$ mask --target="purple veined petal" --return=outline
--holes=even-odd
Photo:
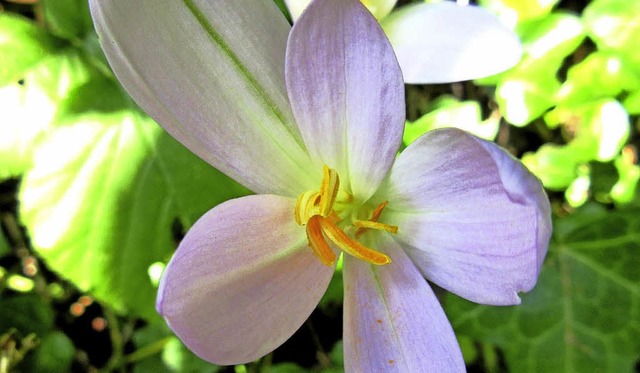
[[[205,360],[222,365],[245,363],[264,356],[286,341],[303,323],[311,313],[324,293],[335,269],[323,265],[308,247],[304,228],[297,225],[293,218],[294,200],[271,195],[254,195],[226,202],[214,208],[201,217],[186,235],[167,267],[161,281],[156,307],[170,327],[189,349]]]
[[[373,194],[391,166],[400,143],[405,120],[404,89],[401,73],[392,49],[379,25],[362,4],[356,0],[319,0],[312,3],[294,25],[287,45],[286,79],[291,105],[301,133],[319,172],[323,164],[337,170],[343,184],[357,198],[365,200]]]
[[[473,6],[459,6],[452,2],[414,4],[400,8],[383,20],[383,27],[389,38],[397,55],[406,84],[421,84],[442,83],[474,79],[495,74],[511,67],[519,61],[521,56],[521,46],[517,36],[486,10]]]
[[[288,101],[284,79],[285,47],[290,27],[272,1],[249,0],[241,6],[230,0],[209,1],[189,0],[174,2],[114,0],[90,0],[91,11],[100,40],[113,71],[137,103],[174,137],[201,158],[255,192],[294,196],[316,185],[308,170],[309,159],[294,121]]]
[[[465,372],[465,366],[459,346],[452,328],[435,295],[418,270],[396,242],[385,233],[379,235],[375,247],[383,251],[392,258],[392,263],[381,266],[376,266],[345,255],[344,264],[345,297],[344,304],[344,356],[346,372]]]
[[[520,304],[518,292],[531,290],[536,283],[540,267],[546,253],[551,233],[550,207],[541,183],[518,161],[493,144],[456,129],[443,129],[429,132],[408,147],[398,158],[391,171],[389,179],[380,192],[390,203],[383,216],[384,222],[398,226],[397,237],[426,278],[444,288],[474,302],[497,305]]]
[[[373,15],[378,19],[382,19],[388,15],[396,4],[397,0],[361,0],[362,2]],[[312,0],[284,0],[285,4],[294,22],[299,18],[303,11],[309,4]]]

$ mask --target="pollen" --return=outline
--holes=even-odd
[[[353,196],[340,190],[340,180],[337,172],[329,167],[323,166],[323,177],[319,191],[306,191],[299,196],[296,204],[294,214],[296,222],[302,226],[306,226],[306,232],[309,246],[322,263],[328,266],[333,266],[336,260],[336,255],[329,243],[330,242],[341,250],[354,257],[376,265],[382,265],[390,263],[391,259],[385,254],[361,244],[357,239],[368,230],[379,230],[397,234],[398,227],[378,222],[379,218],[388,202],[383,202],[375,208],[368,219],[346,219],[341,216],[347,209],[340,209],[336,206],[344,206],[353,204]],[[354,232],[352,237],[347,231]],[[354,214],[347,214],[348,218]]]

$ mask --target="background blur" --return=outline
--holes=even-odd
[[[153,308],[159,277],[181,237],[200,215],[220,202],[250,193],[184,149],[138,109],[116,81],[103,56],[84,0],[0,0],[0,372],[132,371],[137,372],[342,372],[342,283],[339,271],[323,301],[305,325],[281,348],[257,362],[242,366],[219,368],[197,359],[173,336]],[[457,126],[499,144],[521,159],[544,183],[552,203],[555,232],[538,285],[517,307],[481,307],[442,291],[438,292],[461,344],[470,372],[640,372],[640,200],[638,196],[640,129],[640,0],[479,0],[480,5],[500,16],[521,37],[525,55],[515,68],[496,76],[477,81],[443,85],[407,86],[408,121],[404,138],[405,146],[433,127]]]

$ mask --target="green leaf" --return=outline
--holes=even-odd
[[[0,296],[0,335],[1,335],[14,328],[20,333],[21,337],[24,337],[34,332],[39,338],[45,335],[52,329],[54,320],[54,313],[50,306],[37,296],[32,294],[27,294],[23,295],[16,295],[8,297]]]
[[[599,49],[604,50],[612,50],[617,52],[629,59],[631,63],[637,66],[640,62],[640,51],[637,46],[640,45],[640,12],[640,2],[636,1],[620,0],[595,0],[590,3],[583,13],[583,20],[591,39],[594,40]]]
[[[0,179],[19,176],[27,170],[31,165],[32,152],[40,138],[51,126],[58,109],[58,104],[72,94],[76,87],[84,84],[95,72],[87,65],[79,52],[74,49],[67,49],[47,59],[25,74],[21,83],[13,83],[4,87],[0,88],[0,113],[2,113],[2,125],[0,125]]]
[[[33,166],[25,175],[19,192],[21,217],[28,230],[34,246],[50,267],[84,291],[88,291],[118,311],[143,317],[149,320],[160,320],[154,308],[156,291],[148,271],[155,262],[167,263],[175,248],[177,239],[172,232],[181,234],[205,212],[222,201],[245,194],[246,190],[195,156],[175,141],[147,117],[131,109],[112,112],[89,112],[71,117],[70,122],[62,125],[41,143],[35,154]]]
[[[524,23],[518,28],[518,33],[522,38],[524,54],[522,61],[514,68],[503,74],[496,89],[496,100],[502,113],[507,121],[517,126],[524,126],[541,115],[555,104],[555,97],[560,88],[560,83],[557,78],[557,73],[565,58],[577,48],[584,38],[584,30],[579,18],[570,14],[560,13],[555,13],[541,19]]]
[[[40,62],[52,52],[56,50],[61,44],[53,37],[45,31],[39,28],[30,21],[20,16],[9,13],[0,13],[0,61],[0,87],[16,81],[20,79],[24,73]]]
[[[90,12],[89,11],[88,1],[84,0],[42,0],[42,4],[45,21],[51,30],[53,34],[62,38],[71,40],[78,39],[82,39],[88,31],[92,31],[93,29]]]
[[[527,153],[523,155],[522,161],[532,173],[534,173],[542,182],[545,187],[552,190],[563,190],[569,186],[578,175],[578,166],[581,160],[576,157],[576,153],[570,147],[551,144],[544,144],[534,153]]]
[[[640,209],[608,212],[588,206],[574,214],[556,222],[555,235],[549,256],[534,290],[522,296],[522,305],[508,307],[492,307],[473,304],[453,295],[447,295],[446,310],[456,332],[502,347],[509,370],[515,372],[635,372],[634,366],[640,355],[640,271],[636,270],[640,267]]]
[[[475,101],[467,101],[461,102],[454,98],[444,96],[440,98],[433,104],[434,110],[430,111],[414,122],[408,122],[405,127],[405,131],[403,137],[403,143],[407,146],[428,131],[439,128],[454,127],[462,129],[482,138],[489,140],[493,140],[497,134],[499,126],[499,118],[492,117],[483,122],[482,118],[480,105]]]
[[[560,0],[480,0],[479,3],[482,6],[487,8],[500,16],[512,21],[513,22],[518,20],[520,21],[529,19],[542,17],[548,14],[559,1]]]
[[[294,363],[290,362],[284,362],[286,363],[281,363],[266,367],[263,371],[266,373],[301,373],[312,372],[309,370],[305,369],[298,365]]]
[[[628,151],[623,151],[619,157],[615,159],[614,164],[619,174],[619,178],[613,186],[611,190],[611,197],[613,201],[619,204],[626,204],[632,202],[637,195],[637,191],[640,180],[640,166],[636,165],[635,155],[633,154],[633,150],[629,149]]]
[[[598,51],[591,54],[583,61],[571,67],[568,72],[568,77],[558,93],[558,99],[561,104],[573,104],[582,103],[601,98],[612,97],[618,96],[623,90],[630,91],[636,90],[640,88],[640,77],[627,61],[616,53]]]
[[[144,373],[148,372],[165,373],[214,373],[219,371],[219,367],[209,363],[199,358],[186,348],[172,333],[165,325],[160,324],[145,327],[135,332],[133,339],[137,350],[131,354],[128,358],[136,357],[133,373]]]
[[[574,137],[568,145],[576,152],[575,157],[584,162],[595,160],[603,162],[609,161],[617,156],[630,135],[630,126],[628,114],[622,105],[614,99],[602,99],[585,104],[573,106],[559,106],[545,116],[545,120],[552,128],[561,123],[566,125],[568,132],[573,133]]]
[[[639,115],[640,113],[640,90],[636,90],[638,91],[633,92],[623,100],[623,105],[630,115]]]
[[[11,253],[11,249],[3,231],[1,229],[0,232],[0,258],[10,253]]]
[[[71,365],[76,351],[72,341],[64,334],[58,331],[55,331],[45,336],[41,341],[35,352],[35,356],[30,357],[28,364],[30,368],[29,371],[39,373],[63,373],[71,371]]]

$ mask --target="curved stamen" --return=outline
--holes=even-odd
[[[355,257],[373,264],[381,265],[391,263],[391,258],[384,254],[369,248],[361,244],[357,241],[351,238],[343,231],[328,219],[320,219],[320,224],[322,231],[327,237],[331,241],[342,250]]]
[[[310,218],[307,224],[306,229],[307,236],[309,243],[309,245],[312,249],[314,253],[320,260],[324,264],[328,266],[333,266],[337,257],[331,248],[330,248],[323,235],[321,225],[321,221],[326,219],[318,215],[315,215]]]

